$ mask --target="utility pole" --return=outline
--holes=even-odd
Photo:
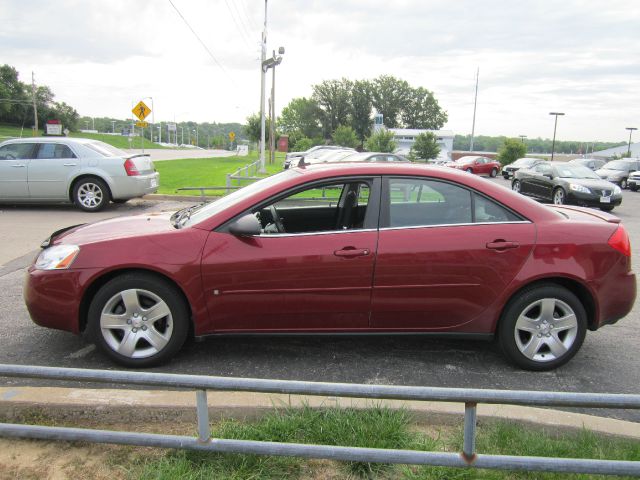
[[[632,132],[638,128],[634,127],[625,127],[627,128],[625,129],[630,131],[629,138],[628,147],[628,151],[627,153],[630,158],[631,150],[630,152],[631,140]]]
[[[275,164],[275,72],[276,70],[275,65],[272,68],[272,79],[271,104],[270,138],[270,164]],[[272,58],[276,59],[276,53],[274,49]]]
[[[111,122],[112,124],[112,133],[115,133],[115,123],[117,122],[112,120]]]
[[[470,151],[473,151],[474,147],[474,143],[475,123],[476,118],[477,98],[478,91],[479,75],[479,67],[477,68],[476,83],[475,89],[474,106],[473,116],[472,129],[470,143]]]
[[[565,114],[561,112],[550,112],[549,114],[555,116],[554,131],[553,139],[552,144],[551,161],[555,160],[554,159],[555,142],[556,136],[557,124],[558,116],[564,116]]]
[[[36,98],[36,94],[35,81],[34,73],[32,70],[32,96],[34,112],[34,130],[33,134],[35,137],[35,134],[38,130],[38,122]]]
[[[265,101],[265,84],[266,70],[264,64],[266,57],[267,27],[267,0],[265,0],[265,5],[264,26],[262,34],[261,51],[261,60],[260,64],[261,74],[261,88],[260,111],[261,130],[260,153],[260,173],[266,173],[265,162],[265,111],[264,107]]]

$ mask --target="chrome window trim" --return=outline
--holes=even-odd
[[[289,233],[259,234],[261,235],[252,236],[252,238],[275,238],[288,237],[311,236],[318,235],[341,234],[351,233],[370,232],[377,232],[379,229],[351,229],[349,230],[335,230],[316,232]]]
[[[478,222],[447,224],[425,225],[408,226],[390,227],[383,227],[379,229],[380,231],[408,229],[429,228],[449,227],[466,226],[489,225],[497,225],[520,224],[531,224],[534,222],[528,221],[510,221],[508,222]]]

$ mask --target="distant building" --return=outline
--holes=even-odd
[[[388,128],[388,130],[394,133],[394,139],[397,145],[395,153],[402,155],[408,155],[418,135],[427,132],[433,133],[437,138],[437,142],[441,149],[440,158],[446,157],[450,158],[453,147],[453,143],[455,135],[453,131],[447,130],[410,129],[398,128]],[[385,128],[383,122],[383,115],[377,112],[374,116],[374,123],[373,128],[374,132],[383,128]]]
[[[626,155],[629,149],[628,143],[622,146],[610,148],[605,150],[593,152],[589,155],[590,157],[607,159],[612,158],[616,156]],[[640,142],[636,143],[631,143],[631,157],[635,158],[640,157]]]

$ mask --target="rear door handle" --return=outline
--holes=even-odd
[[[65,163],[64,166],[77,166],[77,163]]]
[[[22,164],[12,164],[11,167],[18,168],[25,168],[26,165]]]
[[[501,251],[517,248],[519,247],[519,243],[510,241],[500,240],[496,240],[486,244],[486,248],[489,249]]]
[[[366,248],[362,249],[358,249],[354,247],[346,247],[339,250],[334,251],[334,255],[340,257],[352,258],[362,256],[366,256],[370,254],[370,249]]]

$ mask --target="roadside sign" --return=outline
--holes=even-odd
[[[138,117],[140,121],[144,121],[145,118],[151,113],[151,109],[142,101],[141,101],[133,108],[132,113]]]
[[[229,133],[229,139],[232,143],[235,139],[235,135],[236,137],[235,131],[234,133],[233,131]]]
[[[139,121],[135,123],[136,126],[140,128],[147,128],[149,126],[148,122],[143,121]]]
[[[175,132],[177,131],[177,127],[176,123],[168,123],[167,126],[168,131],[171,132]]]

